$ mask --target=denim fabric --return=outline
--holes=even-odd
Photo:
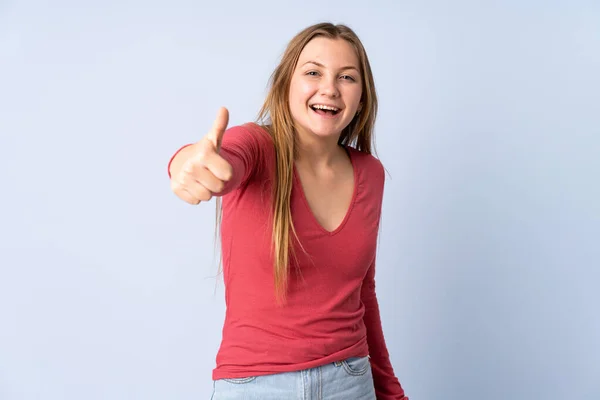
[[[270,375],[231,379],[221,379],[214,382],[214,389],[211,400],[343,400],[376,400],[373,382],[372,373],[368,357],[354,357],[345,360],[301,371],[281,373]]]

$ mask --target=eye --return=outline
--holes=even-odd
[[[345,80],[349,80],[353,82],[356,82],[356,80],[353,76],[349,75],[344,75],[340,77]]]
[[[318,76],[319,73],[316,71],[309,71],[305,74],[307,75],[312,76]]]

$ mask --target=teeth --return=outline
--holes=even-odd
[[[336,112],[340,110],[338,108],[324,105],[322,105],[316,104],[318,105],[314,105],[311,107],[318,109],[327,110],[336,111]]]

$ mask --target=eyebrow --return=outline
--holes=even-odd
[[[312,61],[312,60],[304,63],[303,66],[310,63],[320,67],[325,68],[325,65],[316,61]],[[347,65],[349,66],[342,67],[341,70],[353,69],[359,72],[359,69],[356,67],[352,65]]]

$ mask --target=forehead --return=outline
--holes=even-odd
[[[359,62],[354,46],[344,39],[332,39],[321,37],[316,37],[309,42],[304,48],[301,53],[297,64],[301,66],[308,61],[316,61],[324,65],[329,68],[336,68],[342,66],[355,66],[358,70]]]

